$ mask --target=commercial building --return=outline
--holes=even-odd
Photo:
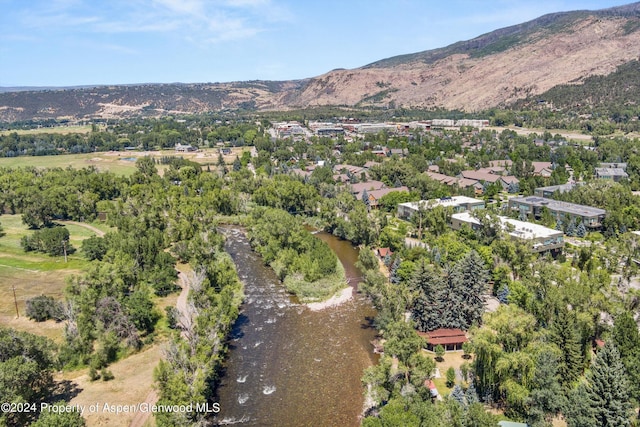
[[[533,196],[527,197],[516,197],[509,199],[509,209],[535,217],[537,219],[541,218],[543,210],[547,209],[552,216],[564,222],[575,220],[576,223],[582,222],[588,228],[595,229],[600,228],[607,212],[603,209],[540,197]]]
[[[429,210],[438,206],[449,207],[453,208],[453,212],[462,212],[486,207],[483,200],[473,198],[465,196],[455,196],[453,197],[446,197],[438,199],[424,200],[416,202],[409,202],[398,204],[398,217],[402,219],[408,219],[421,208]]]

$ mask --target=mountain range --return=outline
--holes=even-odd
[[[473,112],[495,107],[507,107],[528,98],[542,96],[548,91],[561,85],[579,86],[589,77],[610,75],[620,67],[636,62],[640,57],[640,2],[594,11],[584,10],[549,14],[521,24],[500,29],[441,48],[384,59],[356,69],[338,69],[316,77],[292,81],[253,81],[222,83],[173,84],[152,84],[41,89],[19,88],[3,88],[0,92],[0,121],[7,122],[37,119],[61,119],[112,118],[141,115],[150,116],[240,109],[247,110],[286,110],[321,106],[405,108],[440,108]],[[638,96],[636,90],[629,90],[627,102],[636,103]],[[637,66],[631,70],[639,76],[640,70]]]

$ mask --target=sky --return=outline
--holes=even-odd
[[[290,80],[317,76],[337,68],[355,68],[392,56],[443,47],[460,40],[467,40],[496,29],[525,22],[547,13],[585,9],[592,10],[622,5],[631,2],[622,0],[339,0],[0,0],[0,86],[62,86],[149,83],[197,83],[254,80]]]

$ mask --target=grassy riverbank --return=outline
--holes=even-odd
[[[295,273],[285,277],[284,284],[287,291],[297,296],[304,303],[323,301],[333,296],[339,291],[347,286],[344,268],[338,259],[336,266],[336,271],[335,273],[312,282],[304,280],[304,275],[299,273]]]
[[[315,237],[307,230],[299,219],[282,210],[274,209],[256,209],[252,215],[253,223],[250,230],[251,246],[261,255],[265,263],[271,266],[277,275],[284,283],[288,291],[294,294],[303,302],[313,302],[322,301],[330,298],[346,285],[346,279],[343,267],[335,254],[325,242]]]

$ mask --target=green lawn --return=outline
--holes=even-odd
[[[94,232],[78,225],[72,224],[67,225],[70,235],[70,242],[76,249],[76,253],[69,255],[66,264],[63,257],[53,257],[45,254],[24,252],[20,244],[20,238],[33,232],[21,222],[21,215],[1,215],[0,221],[6,235],[0,238],[0,316],[15,316],[15,307],[13,297],[13,288],[15,288],[19,311],[24,313],[26,299],[43,294],[61,298],[67,277],[81,272],[89,264],[81,255],[80,247],[82,240],[94,235]]]

